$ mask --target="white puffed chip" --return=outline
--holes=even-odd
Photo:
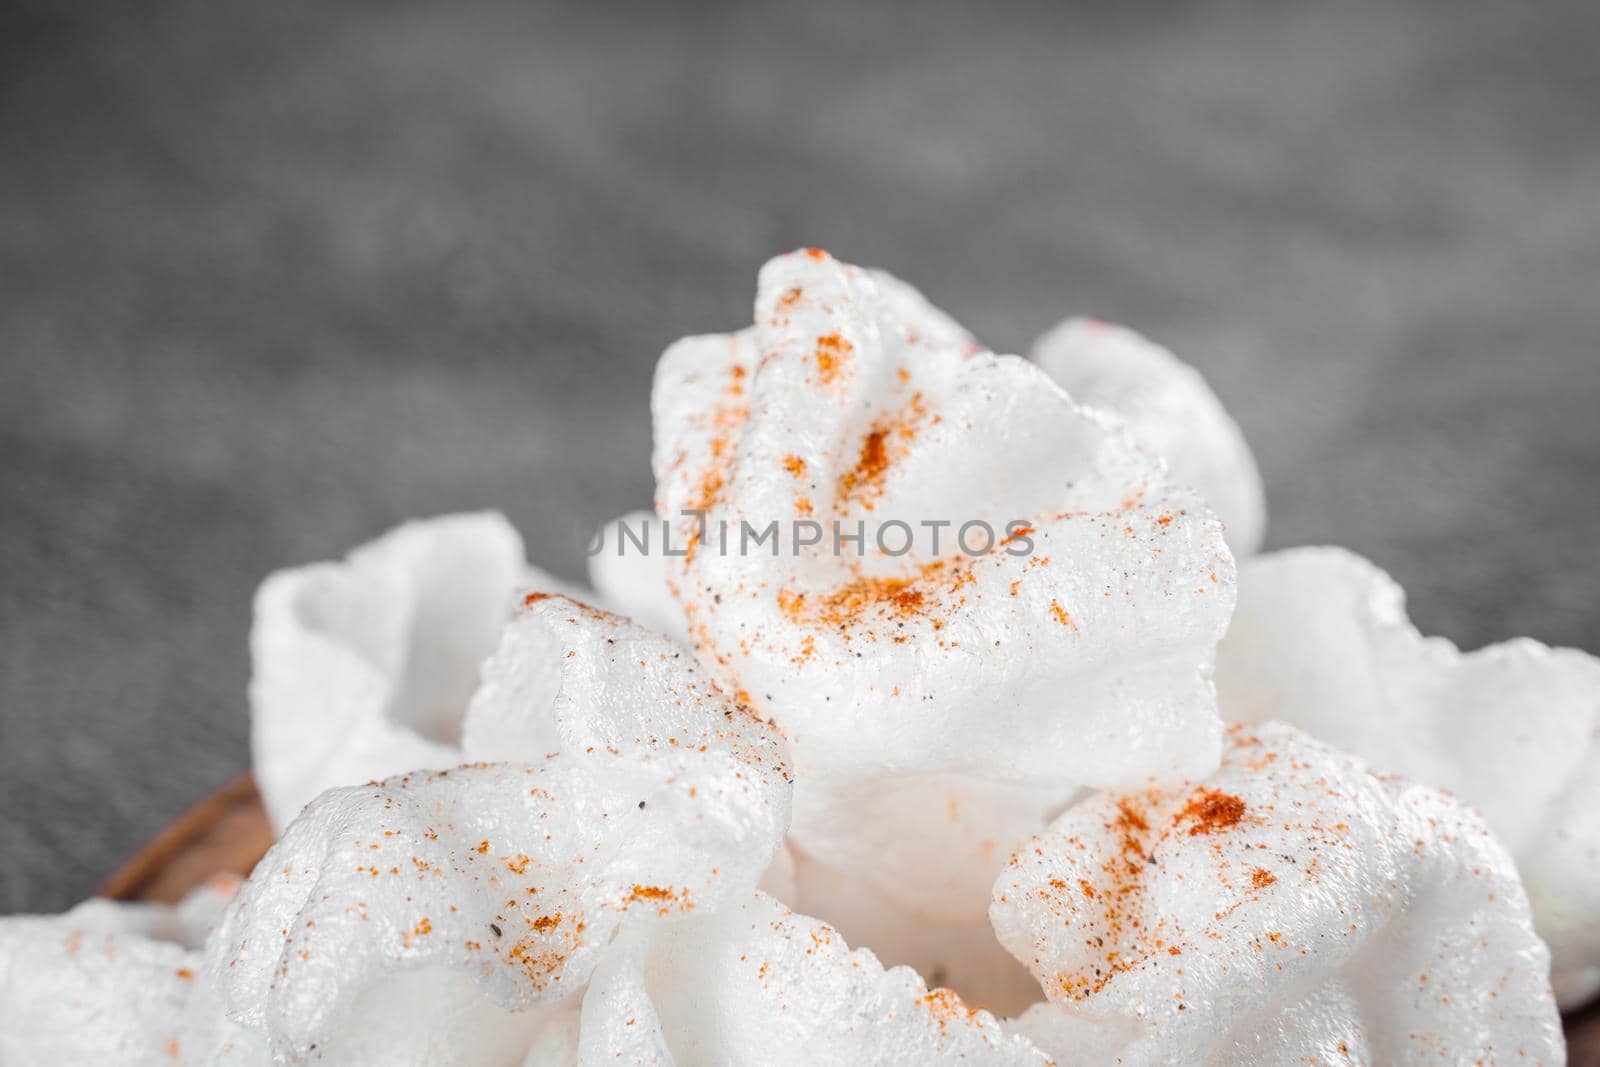
[[[580,1062],[581,1012],[583,997],[573,996],[551,1007],[545,1012],[523,1061],[523,1067],[569,1067]]]
[[[1575,1006],[1600,989],[1600,762],[1600,659],[1575,650],[1549,648],[1529,639],[1517,639],[1465,654],[1443,638],[1422,636],[1406,617],[1403,590],[1374,564],[1341,548],[1301,548],[1260,556],[1241,568],[1239,609],[1218,654],[1217,681],[1225,715],[1247,723],[1281,718],[1381,768],[1454,793],[1475,807],[1517,861],[1541,933],[1552,949],[1554,986],[1565,1006]]]
[[[251,686],[253,768],[270,818],[279,831],[319,792],[420,767],[446,767],[461,761],[458,742],[461,718],[476,684],[478,665],[493,649],[520,587],[565,591],[564,585],[524,564],[521,538],[501,515],[487,512],[455,515],[407,523],[354,550],[345,561],[311,564],[274,573],[257,592],[251,642],[253,672]]]
[[[837,776],[956,771],[1047,785],[1138,781],[1150,774],[1204,773],[1216,760],[1219,729],[1206,667],[1231,610],[1233,567],[1218,523],[1197,497],[1169,485],[1160,466],[1097,416],[1078,407],[1028,361],[953,347],[938,336],[905,331],[869,276],[817,252],[778,257],[761,270],[755,329],[737,335],[685,339],[662,356],[653,397],[659,514],[707,513],[708,544],[692,544],[673,575],[697,647],[790,735],[798,767]],[[832,540],[795,552],[790,527],[805,518],[852,531],[871,519],[865,555]],[[892,518],[909,524],[917,544],[906,556],[876,552],[876,525]],[[779,527],[773,548],[740,546],[745,523],[758,534]],[[968,530],[969,556],[956,545],[966,522],[988,524]]]
[[[1340,980],[1327,981],[1303,999],[1288,1006],[1262,1025],[1245,1028],[1242,1032],[1222,1037],[1205,1062],[1223,1067],[1246,1065],[1332,1064],[1371,1067],[1377,1064],[1368,1046],[1359,1009]],[[1034,1005],[1006,1026],[1054,1054],[1060,1063],[1095,1062],[1141,1062],[1115,1059],[1120,1053],[1116,1028],[1106,1027],[1095,1045],[1086,1044],[1081,1020],[1048,1002]],[[1125,1028],[1131,1036],[1137,1034],[1137,1025]]]
[[[1004,956],[949,952],[984,921],[988,886],[1011,848],[1077,789],[1208,774],[1218,758],[1221,730],[1208,668],[1233,605],[1233,564],[1218,522],[1195,494],[1170,484],[1160,463],[1099,414],[1077,406],[1033,363],[984,351],[910,287],[809,251],[776,258],[761,270],[754,327],[739,334],[685,338],[661,357],[653,395],[658,515],[677,517],[686,556],[667,560],[668,578],[702,659],[786,731],[799,773],[791,845],[812,861],[797,870],[798,900],[833,898],[837,887],[807,886],[809,870],[855,877],[862,899],[885,900],[895,912],[860,916],[849,934],[894,962],[1008,970]],[[810,522],[821,542],[795,545]],[[864,530],[863,552],[847,539]],[[773,528],[773,543],[749,538]]]
[[[178,906],[118,903],[94,898],[61,915],[0,917],[0,1062],[12,1067],[65,1064],[214,1064],[263,1065],[269,1062],[266,1047],[255,1035],[226,1021],[219,1001],[202,977],[199,943],[234,887],[210,885],[195,891]]]
[[[1013,1013],[1040,999],[1038,983],[995,939],[986,913],[994,880],[1014,846],[1040,830],[1081,791],[1071,787],[1058,791],[951,775],[930,775],[841,783],[834,788],[798,789],[796,822],[812,828],[813,852],[794,844],[793,892],[781,898],[801,913],[823,916],[852,944],[870,947],[884,963],[911,966],[935,985],[948,985],[972,994],[997,1013]],[[827,806],[801,815],[798,805]]]
[[[599,946],[588,934],[589,909],[607,906],[583,879],[601,876],[620,844],[583,831],[563,766],[494,764],[407,776],[324,792],[295,820],[258,866],[207,948],[207,967],[234,1019],[263,1036],[280,1060],[367,1042],[400,1031],[415,1048],[437,1048],[440,1036],[461,1032],[477,1035],[442,1062],[518,1062],[540,1021],[536,1007],[579,985]],[[387,1015],[382,1005],[436,1003],[442,1006]]]
[[[533,592],[503,632],[498,650],[483,663],[481,686],[473,698],[464,723],[463,744],[468,757],[538,763],[558,756],[582,768],[592,794],[608,803],[637,804],[636,820],[648,830],[640,846],[669,845],[681,834],[709,851],[721,848],[722,883],[730,893],[755,884],[775,858],[790,817],[791,774],[785,745],[778,729],[718,687],[687,648],[624,618],[565,596]],[[657,863],[661,857],[646,855],[640,862]]]
[[[1050,1061],[1025,1038],[1006,1033],[989,1012],[970,1007],[948,988],[931,989],[909,968],[884,969],[869,950],[851,950],[834,929],[818,920],[791,912],[765,894],[756,893],[740,906],[654,930],[632,942],[627,953],[613,953],[591,981],[584,1001],[582,1043],[597,1062],[846,1067],[863,1064],[916,1066],[947,1063],[1044,1065]]]
[[[818,253],[794,253],[763,266],[754,331],[675,343],[658,365],[654,398],[659,513],[706,512],[710,544],[692,545],[674,577],[700,653],[733,678],[789,733],[798,767],[835,775],[967,771],[1040,784],[1141,781],[1150,774],[1204,773],[1217,760],[1219,727],[1206,665],[1232,608],[1232,564],[1218,523],[1192,493],[1170,488],[1158,463],[1074,403],[1027,361],[967,350],[901,328],[869,275]],[[786,527],[806,518],[844,526],[900,518],[919,536],[908,555],[835,553],[831,538],[795,553]],[[722,519],[733,537],[779,523],[778,550],[722,548]],[[969,556],[956,546],[965,522],[986,522],[994,537],[968,530]],[[937,554],[924,522],[950,522]]]
[[[1017,1026],[1058,1054],[1082,1062],[1224,1064],[1354,1060],[1378,1063],[1564,1062],[1560,1021],[1548,981],[1548,952],[1532,929],[1529,906],[1510,858],[1475,813],[1437,790],[1372,773],[1366,766],[1281,723],[1232,728],[1222,766],[1205,781],[1176,788],[1100,794],[1074,807],[1016,853],[995,886],[991,913],[999,939],[1034,972],[1053,1006],[1033,1011]]]
[[[1173,481],[1196,489],[1225,523],[1228,543],[1237,557],[1247,557],[1260,549],[1266,522],[1265,498],[1259,470],[1241,430],[1199,372],[1166,349],[1125,327],[1087,318],[1067,318],[1034,343],[1033,359],[1078,402],[1120,415],[1135,440],[1168,463]]]
[[[579,990],[620,931],[714,909],[751,891],[779,848],[790,805],[788,771],[778,733],[701,677],[688,651],[617,617],[561,596],[532,593],[507,629],[468,716],[465,747],[487,746],[523,762],[474,764],[326,792],[309,806],[262,861],[210,946],[209,964],[236,1019],[268,1035],[279,1055],[302,1055],[329,1041],[356,1041],[368,1033],[364,1004],[376,1012],[391,997],[453,997],[454,1014],[419,1010],[399,1018],[420,1048],[440,1046],[439,1026],[462,1035],[463,1063],[502,1054],[516,1063],[547,1022],[536,1008]]]

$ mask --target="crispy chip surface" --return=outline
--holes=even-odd
[[[1515,858],[1533,904],[1535,919],[1554,956],[1553,983],[1564,1004],[1576,1007],[1600,989],[1600,659],[1572,649],[1552,649],[1524,637],[1463,654],[1445,639],[1422,636],[1406,617],[1403,591],[1389,576],[1363,558],[1338,548],[1301,548],[1250,559],[1242,570],[1239,610],[1219,651],[1217,677],[1225,715],[1243,722],[1283,719],[1383,769],[1449,790],[1474,806]]]
[[[1000,940],[1037,976],[1053,1007],[1033,1010],[1020,1027],[1063,1058],[1126,1063],[1276,1063],[1285,1050],[1326,1063],[1347,1054],[1373,1063],[1485,1062],[1515,1058],[1555,1064],[1564,1058],[1559,1016],[1547,980],[1548,952],[1533,931],[1528,903],[1510,858],[1475,814],[1440,791],[1385,776],[1280,722],[1234,729],[1218,772],[1183,787],[1105,793],[1074,807],[1016,853],[995,885],[991,914]]]

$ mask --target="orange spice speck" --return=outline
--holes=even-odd
[[[882,495],[888,472],[893,462],[910,450],[905,443],[914,439],[918,432],[918,423],[928,414],[921,393],[911,395],[905,410],[876,421],[863,438],[855,466],[840,475],[837,486],[838,504],[842,510],[855,500],[868,510],[872,510],[877,498]]]
[[[1143,833],[1149,829],[1148,822],[1143,813],[1129,797],[1123,797],[1117,801],[1118,815],[1115,825],[1119,830]]]
[[[815,355],[820,379],[823,385],[833,385],[847,366],[847,360],[854,347],[852,343],[836,332],[819,337],[816,344]]]
[[[885,441],[889,431],[886,427],[878,426],[870,430],[863,440],[856,466],[841,477],[839,487],[839,497],[848,499],[858,486],[871,487],[881,482],[887,470],[889,462]]]
[[[635,885],[632,890],[629,899],[636,900],[669,900],[676,899],[676,894],[669,888],[655,886]]]
[[[1187,821],[1192,823],[1188,831],[1190,836],[1208,834],[1234,826],[1240,822],[1246,810],[1245,802],[1241,798],[1213,789],[1200,787],[1173,819],[1174,825]]]
[[[926,1007],[942,1032],[947,1032],[950,1023],[960,1023],[970,1021],[980,1010],[969,1006],[954,991],[947,988],[935,988],[918,998],[918,1002]]]
[[[779,609],[791,619],[798,622],[810,617],[820,624],[833,628],[857,621],[868,609],[884,607],[894,616],[904,618],[917,614],[926,605],[927,595],[915,586],[912,578],[880,578],[862,577],[853,580],[823,596],[808,600],[807,594],[780,590],[778,600]]]

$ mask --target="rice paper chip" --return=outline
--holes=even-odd
[[[1443,638],[1422,636],[1406,617],[1404,592],[1387,574],[1356,554],[1337,548],[1299,548],[1251,559],[1243,569],[1238,613],[1218,653],[1217,683],[1227,716],[1247,723],[1281,718],[1381,768],[1452,792],[1476,809],[1515,859],[1533,904],[1534,921],[1552,951],[1554,984],[1564,1006],[1576,1006],[1600,988],[1600,676],[1600,659],[1572,649],[1552,649],[1523,637],[1465,654]]]
[[[994,880],[1015,846],[1043,828],[1082,791],[1072,787],[1051,791],[1032,786],[989,782],[967,776],[929,775],[841,783],[831,789],[798,790],[797,804],[827,805],[826,809],[796,814],[796,822],[810,827],[814,851],[795,844],[794,894],[783,899],[800,912],[824,917],[852,944],[869,946],[886,964],[911,966],[935,985],[946,985],[972,995],[996,1013],[1016,1013],[1040,998],[1037,983],[995,939],[986,913]]]
[[[1005,1017],[1019,1013],[1042,998],[1037,981],[997,940],[986,913],[967,910],[951,915],[933,916],[878,888],[878,879],[864,877],[860,868],[836,869],[796,850],[794,889],[789,906],[803,914],[823,916],[848,944],[870,948],[883,965],[911,967],[932,986],[956,989],[973,1004]],[[882,866],[887,873],[895,871],[887,857]],[[990,863],[977,870],[990,874]],[[962,857],[951,856],[952,864]]]
[[[930,963],[925,948],[983,923],[988,887],[1010,849],[1079,788],[1208,774],[1219,756],[1221,728],[1209,675],[1211,656],[1232,608],[1233,564],[1218,522],[1194,493],[1171,485],[1161,463],[1100,414],[1079,407],[1029,361],[988,353],[908,286],[810,250],[774,259],[761,270],[754,327],[737,334],[683,339],[661,358],[653,396],[657,514],[677,519],[682,556],[666,559],[667,579],[703,661],[786,731],[799,773],[791,844],[819,870],[856,878],[860,899],[885,900],[895,911],[857,917],[851,934],[896,961]],[[836,896],[835,887],[811,886],[803,866],[796,875],[799,901]],[[952,896],[945,884],[957,855],[963,884]],[[813,528],[824,531],[818,544],[798,544]]]
[[[219,881],[192,892],[180,905],[128,904],[94,898],[61,915],[0,917],[0,1062],[12,1067],[69,1063],[263,1065],[270,1062],[265,1044],[251,1033],[228,1022],[210,984],[203,979],[199,946],[235,886]]]
[[[1510,858],[1474,812],[1437,790],[1371,772],[1365,765],[1279,722],[1234,729],[1219,771],[1185,787],[1104,793],[1075,806],[1015,854],[995,886],[991,913],[999,939],[1034,972],[1051,1003],[1020,1023],[1022,1032],[1091,1063],[1280,1063],[1286,1054],[1389,1064],[1432,1062],[1564,1061],[1560,1021],[1548,981],[1548,952],[1533,931],[1528,903]]]
[[[257,592],[251,642],[252,751],[256,779],[273,826],[280,831],[321,791],[421,767],[448,767],[460,761],[460,723],[476,685],[479,662],[491,652],[523,586],[559,591],[565,587],[524,563],[521,538],[500,514],[485,512],[410,522],[351,552],[347,560],[295,567],[270,576]]]
[[[1367,1042],[1360,1010],[1341,981],[1327,981],[1302,1000],[1296,1001],[1252,1028],[1223,1037],[1204,1062],[1225,1067],[1248,1064],[1335,1064],[1365,1067],[1378,1064]],[[1081,1021],[1050,1003],[1036,1004],[1006,1026],[1053,1054],[1059,1063],[1115,1061],[1123,1042],[1135,1040],[1140,1028],[1135,1024],[1102,1027],[1086,1039]]]
[[[628,953],[613,953],[592,980],[584,999],[582,1045],[599,1062],[619,1053],[621,1062],[743,1065],[918,1065],[955,1062],[1002,1065],[1043,1065],[1051,1061],[1025,1038],[1005,1032],[991,1013],[970,1006],[948,988],[931,989],[908,967],[883,968],[869,950],[851,949],[830,925],[793,912],[758,892],[740,906],[655,930],[633,942]]]
[[[1232,606],[1232,564],[1217,521],[1192,493],[1170,486],[1159,464],[1099,417],[1078,407],[1028,361],[957,348],[898,322],[870,276],[814,251],[775,258],[761,272],[755,328],[740,334],[686,339],[669,349],[658,366],[654,396],[658,513],[704,512],[708,544],[689,544],[672,578],[699,652],[784,727],[801,770],[851,777],[955,771],[1052,786],[1068,781],[1106,784],[1210,769],[1220,734],[1207,668]],[[808,516],[852,534],[860,521],[870,550],[825,542],[793,552],[792,526]],[[905,555],[879,552],[875,527],[893,518],[910,525],[915,543]],[[723,519],[732,538],[779,524],[776,550],[722,547]]]
[[[523,1061],[523,1067],[566,1067],[580,1062],[580,1042],[582,998],[574,996],[544,1011],[532,1042]]]
[[[648,846],[658,842],[665,850],[683,833],[707,847],[726,847],[732,854],[721,858],[724,881],[735,890],[755,883],[777,856],[789,820],[792,779],[785,744],[777,728],[719,686],[688,649],[625,618],[562,595],[531,592],[502,635],[499,647],[483,666],[482,681],[466,716],[463,743],[468,757],[539,763],[559,756],[576,763],[607,802],[635,803]]]
[[[1198,371],[1168,350],[1125,327],[1089,318],[1067,318],[1035,343],[1033,359],[1079,403],[1118,414],[1136,441],[1168,462],[1172,479],[1199,492],[1225,524],[1228,543],[1236,556],[1245,557],[1260,550],[1266,522],[1265,497],[1259,470],[1241,430]]]
[[[519,1058],[546,1022],[535,1008],[558,1002],[582,987],[615,938],[631,925],[670,923],[751,892],[779,848],[788,813],[789,774],[777,732],[700,678],[687,651],[616,617],[565,598],[535,593],[505,634],[470,714],[466,745],[490,744],[523,760],[417,773],[326,793],[306,809],[257,868],[211,947],[209,964],[238,1020],[268,1036],[279,1055],[304,1055],[400,988],[422,1002],[435,986],[459,997],[471,986],[462,1033],[489,1020],[516,1039],[505,1046]],[[429,1011],[408,1017],[419,1027],[431,1026]]]

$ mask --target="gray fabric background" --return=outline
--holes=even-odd
[[[0,910],[62,908],[83,896],[144,838],[247,763],[245,693],[250,594],[270,568],[334,555],[407,516],[498,505],[525,531],[535,560],[569,577],[582,573],[582,531],[649,498],[647,394],[653,360],[674,337],[747,322],[756,268],[770,253],[807,243],[904,274],[1000,350],[1017,350],[1068,311],[1126,320],[1201,367],[1244,426],[1268,480],[1272,545],[1336,541],[1370,555],[1408,587],[1418,623],[1472,646],[1515,633],[1600,649],[1600,73],[1600,5],[1121,5],[1115,13],[962,5],[693,7],[205,3],[7,5],[0,25]]]

